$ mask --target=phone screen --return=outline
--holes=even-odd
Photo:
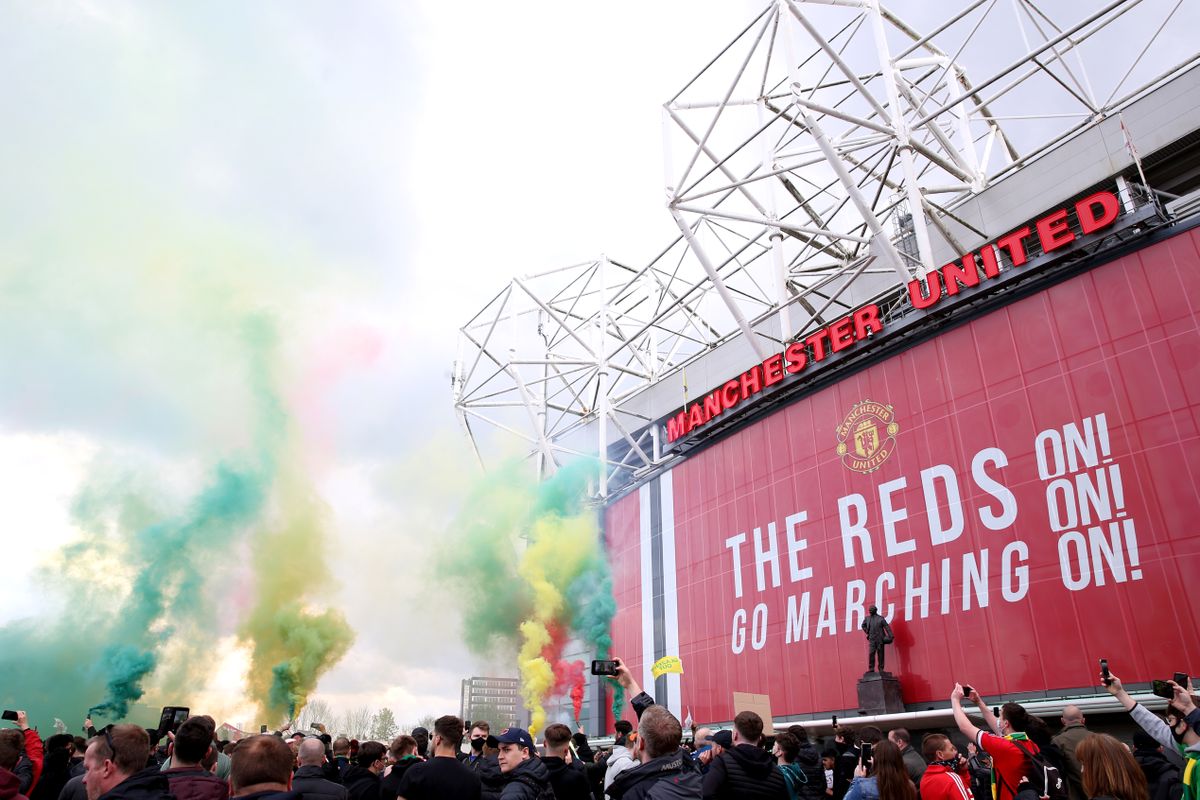
[[[1173,680],[1176,684],[1186,689],[1189,681],[1189,677],[1187,674],[1178,672],[1174,674]]]
[[[17,712],[10,710],[4,710],[2,716],[0,716],[3,720],[7,720],[16,721],[18,718]]]
[[[1173,699],[1174,695],[1174,691],[1169,682],[1161,680],[1154,680],[1152,683],[1152,693],[1157,696],[1167,699]]]
[[[593,660],[591,666],[591,674],[596,675],[616,676],[617,672],[617,661],[613,660]]]
[[[869,764],[873,756],[873,745],[870,743],[863,743],[861,746],[861,761],[864,765]]]

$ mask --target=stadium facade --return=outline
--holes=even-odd
[[[862,615],[876,604],[896,631],[887,666],[900,677],[908,717],[942,716],[954,681],[968,682],[985,694],[1056,710],[1067,699],[1099,712],[1114,707],[1097,682],[1099,657],[1145,698],[1149,682],[1200,663],[1200,649],[1190,638],[1189,579],[1200,573],[1200,194],[1200,73],[1195,53],[1163,57],[1132,86],[1106,91],[1084,75],[1087,41],[1099,46],[1132,22],[1129,4],[1114,3],[1052,26],[977,83],[967,79],[972,33],[993,24],[976,3],[925,34],[871,1],[835,11],[787,1],[772,4],[664,108],[668,127],[682,129],[686,146],[667,153],[672,215],[682,235],[642,269],[606,258],[543,274],[544,292],[521,278],[462,330],[470,348],[497,367],[489,381],[471,380],[465,356],[456,375],[456,400],[465,423],[481,418],[524,437],[543,471],[598,442],[606,457],[596,488],[618,601],[613,645],[661,702],[699,721],[731,721],[736,691],[766,695],[777,721],[858,717],[855,682],[867,667]],[[1037,77],[1078,99],[1084,110],[1061,129],[1012,132],[1021,107],[1041,121],[1069,117],[1067,100],[1032,108],[1048,90],[1029,85]],[[498,404],[508,397],[525,421],[484,417],[481,397]],[[650,665],[665,655],[681,656],[685,674],[651,677]],[[733,62],[704,100],[692,95],[723,58]],[[492,356],[507,329],[512,357]],[[740,129],[730,119],[746,108],[753,113]],[[772,58],[790,67],[770,81]]]

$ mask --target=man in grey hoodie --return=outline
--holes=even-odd
[[[604,789],[606,796],[609,788],[620,773],[637,765],[633,755],[630,738],[633,728],[632,724],[626,720],[618,720],[615,725],[616,735],[615,743],[612,752],[607,759],[604,780]]]

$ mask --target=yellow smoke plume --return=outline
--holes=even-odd
[[[585,567],[597,546],[594,521],[588,513],[566,518],[544,517],[536,521],[531,532],[529,544],[522,555],[517,571],[530,587],[534,602],[533,616],[520,624],[522,643],[518,657],[524,703],[531,716],[529,728],[531,734],[536,734],[543,727],[546,716],[543,701],[554,685],[553,666],[542,655],[542,650],[552,642],[548,626],[556,622],[565,629],[569,627],[570,620],[561,618],[565,606],[564,591]]]

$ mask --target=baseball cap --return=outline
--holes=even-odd
[[[715,733],[712,737],[712,741],[724,748],[729,749],[733,748],[732,732],[728,730],[722,730]]]
[[[534,745],[532,738],[526,729],[512,727],[503,729],[497,738],[498,744],[517,744],[533,751]]]

